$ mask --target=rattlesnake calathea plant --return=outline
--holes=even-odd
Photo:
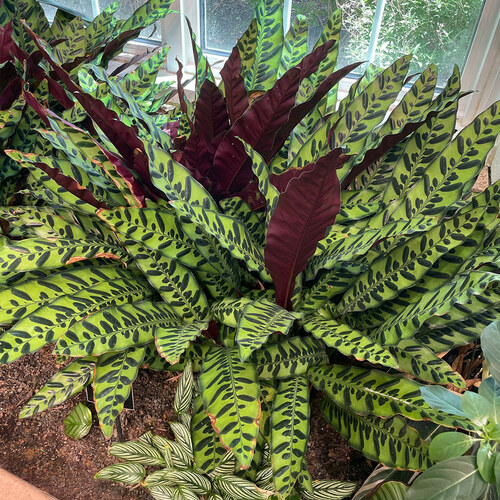
[[[500,309],[497,232],[500,188],[497,183],[475,197],[470,190],[500,129],[500,107],[494,104],[455,134],[460,77],[457,69],[435,98],[436,68],[431,64],[396,102],[405,83],[410,57],[404,56],[384,70],[370,68],[338,103],[335,86],[353,67],[335,70],[341,11],[335,11],[312,52],[306,55],[306,20],[298,17],[284,36],[280,1],[261,0],[249,29],[243,34],[221,72],[222,81],[217,87],[193,37],[197,64],[195,101],[189,102],[179,86],[180,106],[170,116],[179,118],[159,128],[109,76],[93,64],[84,70],[108,86],[113,97],[107,103],[83,90],[56,61],[51,47],[28,29],[41,54],[94,125],[87,132],[32,101],[46,126],[39,133],[53,139],[51,155],[28,154],[8,149],[7,154],[30,172],[23,206],[2,208],[5,234],[0,245],[1,311],[0,363],[8,363],[55,342],[54,354],[67,363],[28,403],[20,414],[24,418],[58,404],[92,383],[98,416],[104,435],[109,436],[140,367],[181,371],[189,360],[198,376],[200,403],[223,447],[233,454],[246,480],[257,475],[263,451],[269,446],[274,490],[285,499],[308,478],[305,454],[309,430],[311,384],[324,394],[320,407],[325,418],[355,449],[393,469],[423,470],[432,465],[425,436],[417,431],[422,420],[432,420],[442,426],[472,429],[468,419],[430,406],[421,395],[422,386],[451,384],[465,389],[464,380],[437,354],[474,340]],[[213,457],[205,471],[210,472],[223,461],[214,451],[214,441],[192,426],[196,455]],[[136,118],[131,126],[123,121],[112,103]],[[338,498],[325,492],[320,498]]]
[[[109,453],[114,456],[123,459],[125,463],[119,463],[106,467],[95,476],[99,479],[110,480],[131,485],[142,485],[156,500],[168,500],[174,498],[216,500],[228,499],[241,500],[260,500],[270,498],[279,498],[274,492],[270,450],[267,444],[259,453],[255,472],[249,477],[245,479],[245,473],[240,470],[233,452],[224,448],[213,430],[209,416],[206,414],[191,367],[191,362],[188,362],[183,371],[174,397],[174,408],[179,418],[179,422],[170,422],[170,428],[175,437],[174,442],[149,431],[134,441],[114,443],[110,448]],[[356,487],[356,483],[332,480],[311,480],[310,476],[304,476],[304,481],[298,485],[298,490],[292,498],[300,499],[343,498],[350,495]],[[211,450],[208,454],[206,447],[202,442],[211,442]],[[147,471],[154,467],[155,471]]]
[[[91,62],[101,67],[106,67],[109,61],[122,50],[126,42],[137,37],[142,29],[152,24],[170,12],[171,0],[149,0],[142,5],[126,20],[118,20],[113,16],[119,5],[117,1],[110,4],[92,21],[85,21],[74,13],[60,8],[55,13],[53,21],[50,25],[38,0],[0,0],[0,202],[4,205],[12,195],[18,182],[19,164],[3,153],[4,149],[16,149],[27,153],[50,154],[52,147],[50,140],[36,132],[43,126],[42,120],[28,102],[35,99],[74,122],[83,120],[87,115],[74,104],[55,75],[50,73],[50,66],[42,60],[41,53],[21,23],[26,23],[40,37],[52,46],[55,60],[76,80],[83,81],[85,90],[105,99],[108,92],[105,85],[91,82],[83,69],[84,65]],[[163,102],[160,98],[167,88],[167,83],[155,84],[155,72],[164,61],[168,48],[161,48],[139,68],[122,79],[120,85],[137,98],[138,106],[146,111],[157,110]]]

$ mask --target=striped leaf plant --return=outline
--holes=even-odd
[[[108,453],[124,461],[109,466],[97,473],[95,477],[101,480],[110,480],[127,485],[135,485],[144,487],[154,499],[161,500],[176,498],[191,500],[261,500],[283,498],[275,495],[273,481],[273,470],[271,464],[271,454],[267,445],[261,451],[255,472],[251,478],[245,478],[232,451],[224,448],[212,426],[210,416],[205,412],[192,371],[192,364],[188,361],[179,381],[174,400],[174,407],[180,422],[170,422],[170,428],[176,440],[172,441],[149,431],[134,441],[118,442],[111,445]],[[308,475],[286,499],[346,498],[355,490],[356,483],[346,481],[326,480],[312,481]]]
[[[52,47],[27,28],[41,55],[94,125],[86,130],[34,103],[47,128],[39,132],[51,143],[51,154],[5,152],[29,174],[22,206],[2,208],[4,235],[0,241],[1,321],[0,361],[7,364],[48,344],[68,363],[28,403],[22,412],[23,418],[59,404],[92,382],[102,431],[108,437],[140,367],[181,371],[189,361],[197,373],[197,412],[208,417],[215,440],[198,431],[193,433],[194,447],[200,446],[201,468],[207,471],[230,449],[244,479],[256,479],[264,450],[271,452],[273,491],[285,498],[302,487],[306,498],[339,498],[326,486],[311,494],[305,454],[309,432],[311,390],[322,392],[322,415],[356,450],[387,467],[420,471],[432,466],[427,436],[418,430],[422,421],[431,420],[446,428],[472,429],[468,418],[432,407],[421,394],[426,385],[465,388],[465,381],[443,358],[443,352],[476,340],[482,329],[500,312],[498,219],[500,191],[498,182],[477,196],[470,191],[500,130],[500,104],[493,104],[459,132],[455,132],[458,100],[463,96],[458,68],[436,96],[436,68],[432,65],[411,80],[406,76],[410,59],[407,55],[381,71],[366,70],[341,100],[335,86],[356,66],[335,70],[341,11],[335,11],[310,55],[304,55],[305,20],[299,18],[282,38],[282,9],[279,0],[261,0],[251,25],[226,61],[218,86],[195,41],[197,92],[192,103],[179,87],[179,120],[160,129],[151,129],[133,95],[122,95],[106,74],[91,66],[88,73],[105,82],[136,122],[132,125],[103,100],[83,90],[57,62]]]

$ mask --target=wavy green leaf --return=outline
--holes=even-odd
[[[250,362],[241,362],[238,355],[238,349],[232,348],[212,347],[202,365],[199,380],[200,391],[206,411],[210,418],[214,429],[221,439],[224,446],[233,451],[242,466],[249,466],[252,461],[259,429],[258,422],[260,414],[259,391],[256,366]]]

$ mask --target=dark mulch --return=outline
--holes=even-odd
[[[93,477],[98,471],[117,460],[107,454],[109,443],[119,440],[116,435],[107,442],[96,425],[83,440],[75,441],[65,436],[63,420],[78,401],[87,402],[83,392],[69,402],[29,419],[19,420],[17,415],[27,400],[58,370],[49,348],[43,350],[10,365],[0,366],[0,466],[24,479],[61,500],[115,500],[151,498],[140,488],[134,489],[106,481],[97,481]],[[169,437],[168,421],[176,419],[172,409],[174,391],[177,382],[175,374],[142,370],[134,385],[135,409],[123,412],[121,419],[124,440],[134,439],[148,430]],[[340,479],[361,481],[370,473],[370,464],[358,453],[349,448],[346,442],[319,417],[319,399],[313,398],[311,434],[307,457],[309,468],[314,479]]]

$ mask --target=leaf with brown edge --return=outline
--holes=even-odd
[[[232,124],[243,114],[248,107],[248,98],[245,86],[244,79],[241,75],[241,57],[237,46],[235,46],[220,73],[222,79],[224,83],[224,87],[227,110],[230,120]]]
[[[205,410],[210,418],[214,430],[219,436],[222,443],[227,449],[231,449],[243,468],[248,468],[253,460],[259,429],[259,420],[261,412],[260,403],[260,389],[255,365],[251,361],[243,362],[239,359],[238,348],[231,348],[212,346],[202,364],[199,379],[200,390]]]
[[[317,242],[324,238],[327,228],[335,222],[335,218],[340,209],[340,183],[336,171],[348,158],[337,148],[318,160],[312,169],[304,172],[301,176],[290,180],[286,191],[280,195],[278,203],[270,220],[267,235],[267,242],[264,254],[266,267],[273,278],[276,291],[276,300],[279,305],[289,308],[296,277],[306,266],[308,259],[314,254]]]
[[[288,122],[290,111],[295,106],[295,97],[301,81],[316,71],[321,61],[334,43],[330,41],[324,44],[303,59],[300,65],[290,69],[278,80],[273,87],[259,98],[253,101],[251,106],[241,115],[221,141],[214,158],[214,175],[224,188],[229,188],[233,191],[243,189],[251,177],[250,163],[242,145],[235,141],[236,136],[242,138],[260,154],[266,157],[273,145],[276,132],[283,125]],[[249,166],[243,175],[239,175],[241,170],[245,163]],[[302,119],[303,115],[297,117],[298,122]]]

